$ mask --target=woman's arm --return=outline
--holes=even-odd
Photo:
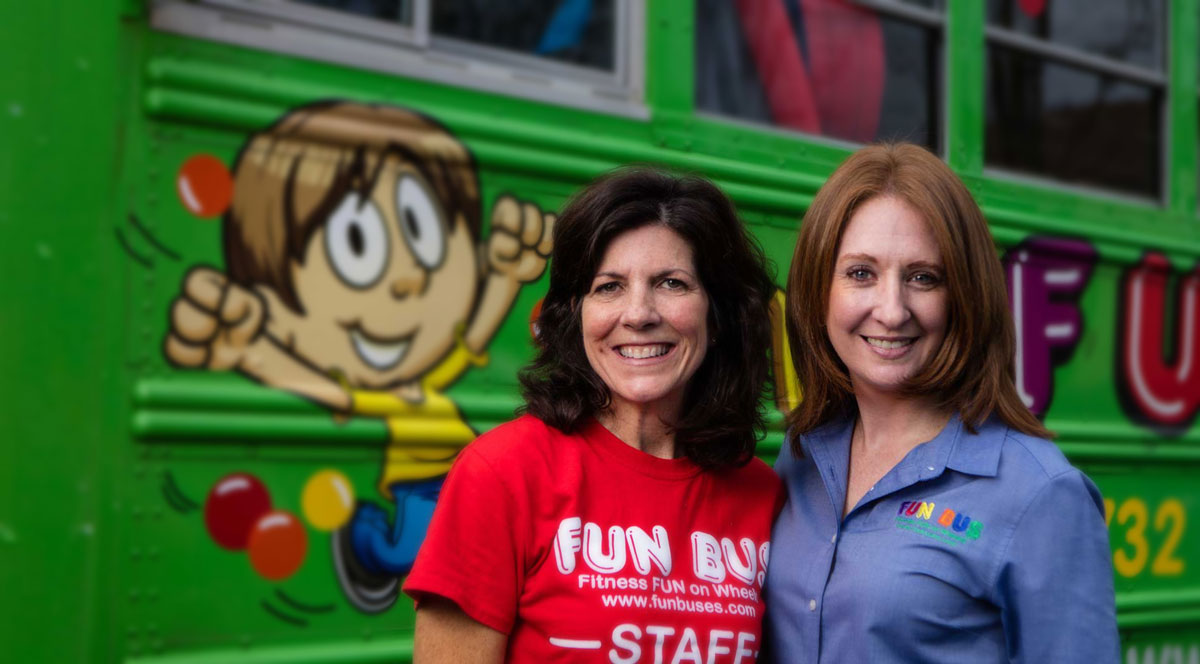
[[[500,663],[505,656],[508,638],[514,626],[524,580],[524,541],[516,533],[528,533],[528,504],[513,497],[525,494],[514,477],[496,472],[487,457],[496,452],[496,441],[513,434],[510,424],[479,437],[463,451],[448,474],[423,543],[402,590],[417,602],[414,660],[420,664],[467,663]]]
[[[416,613],[414,654],[413,664],[490,664],[502,662],[506,649],[507,635],[484,625],[472,619],[453,602],[443,598],[430,597],[421,602]]]
[[[1011,663],[1086,662],[1090,664],[1118,664],[1119,644],[1115,615],[1112,564],[1100,493],[1082,473],[1074,470],[1052,478],[1034,498],[1019,521],[1003,557],[994,586],[998,599]]]

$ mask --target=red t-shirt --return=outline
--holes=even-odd
[[[426,538],[403,590],[417,600],[430,593],[453,600],[472,619],[509,635],[507,661],[540,663],[557,661],[753,663],[759,651],[763,605],[762,593],[772,522],[783,500],[783,489],[775,473],[757,458],[740,469],[705,473],[687,459],[659,459],[630,447],[593,420],[576,434],[566,435],[529,415],[491,430],[467,446],[448,475]]]

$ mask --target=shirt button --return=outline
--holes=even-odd
[[[831,536],[831,543],[835,543],[837,538],[836,532],[835,534]]]
[[[929,466],[928,465],[927,470],[932,471],[936,470],[935,469],[933,466]]]
[[[817,603],[815,599],[810,599],[809,606],[810,611],[815,611]]]

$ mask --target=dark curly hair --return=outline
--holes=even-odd
[[[741,223],[731,201],[711,181],[692,175],[679,176],[644,167],[619,169],[594,181],[570,201],[555,225],[549,288],[538,319],[538,352],[534,361],[519,373],[525,404],[522,410],[565,432],[576,431],[587,418],[609,406],[609,389],[588,363],[582,338],[581,304],[610,242],[620,234],[648,225],[661,225],[677,233],[690,245],[700,281],[709,298],[709,326],[715,341],[686,389],[682,410],[674,431],[678,452],[708,471],[746,464],[765,428],[761,399],[769,377],[771,337],[768,308],[775,291],[769,265],[760,247]]]

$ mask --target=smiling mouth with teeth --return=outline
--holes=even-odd
[[[901,340],[887,340],[864,336],[863,338],[874,347],[882,349],[895,349],[907,346],[913,344],[917,338],[908,338]]]
[[[647,345],[623,345],[616,348],[617,353],[623,357],[631,359],[645,359],[657,357],[667,354],[673,346],[670,344],[649,344]]]
[[[409,347],[413,335],[411,334],[399,339],[392,340],[373,338],[364,333],[360,328],[349,329],[349,335],[356,353],[364,363],[377,370],[385,370],[394,367],[400,363]]]

